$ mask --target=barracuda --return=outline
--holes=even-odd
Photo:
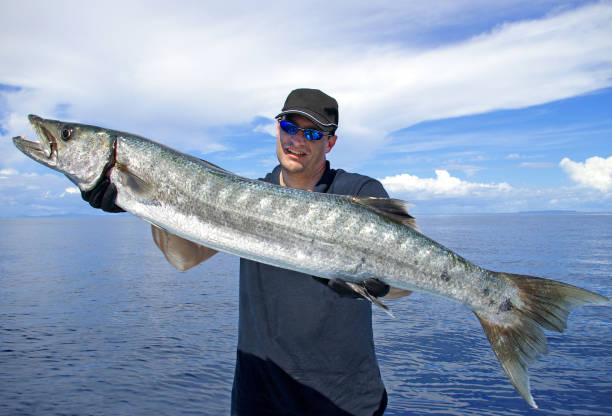
[[[537,407],[530,393],[527,366],[546,352],[546,338],[541,328],[563,332],[570,308],[582,304],[611,302],[607,298],[580,288],[543,278],[490,271],[477,266],[420,233],[406,210],[404,202],[392,199],[362,198],[307,192],[278,186],[237,176],[214,165],[139,136],[94,126],[44,119],[30,114],[29,119],[39,137],[39,142],[32,142],[20,137],[13,138],[14,144],[25,154],[40,163],[63,173],[83,191],[89,190],[106,174],[118,189],[116,204],[131,213],[174,234],[215,249],[253,260],[326,278],[339,278],[356,284],[368,278],[378,278],[393,287],[424,292],[461,302],[476,314],[502,367],[521,396],[533,407]]]

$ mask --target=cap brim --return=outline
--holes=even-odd
[[[313,122],[320,130],[327,132],[333,131],[337,128],[337,124],[333,123],[325,123],[321,121],[314,115],[310,112],[300,109],[290,109],[281,112],[275,117],[278,118],[290,114],[295,114],[300,115],[307,118]]]

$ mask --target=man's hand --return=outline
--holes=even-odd
[[[326,279],[313,276],[314,279],[321,283],[326,285],[337,293],[340,297],[359,298],[363,296],[354,290],[344,281],[340,279]],[[376,298],[383,297],[389,293],[390,286],[377,279],[369,278],[360,283],[364,288],[367,293]]]
[[[106,212],[114,213],[125,212],[123,209],[115,204],[115,200],[117,195],[117,190],[115,185],[111,183],[109,179],[105,177],[97,183],[95,187],[88,191],[81,191],[82,199],[88,202],[92,207],[100,209]]]

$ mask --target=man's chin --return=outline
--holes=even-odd
[[[282,170],[290,174],[300,174],[304,172],[305,171],[304,166],[300,165],[294,163],[286,164],[281,163]]]
[[[287,157],[287,155],[280,160],[280,163],[283,169],[289,173],[299,173],[303,172],[305,168],[303,163],[299,160],[294,159],[296,158]]]

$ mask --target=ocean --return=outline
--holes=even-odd
[[[183,274],[173,269],[152,242],[149,224],[128,215],[108,215],[97,217],[0,219],[0,415],[228,415],[237,339],[238,258],[221,254]],[[532,393],[541,409],[533,410],[518,396],[500,367],[475,316],[461,304],[417,293],[406,298],[388,301],[395,319],[378,309],[373,310],[376,351],[390,401],[385,415],[612,415],[612,306],[585,306],[572,313],[565,333],[547,332],[550,352],[530,368]],[[577,285],[612,298],[612,214],[527,214],[424,215],[417,218],[423,233],[479,265],[494,270],[542,276]]]

